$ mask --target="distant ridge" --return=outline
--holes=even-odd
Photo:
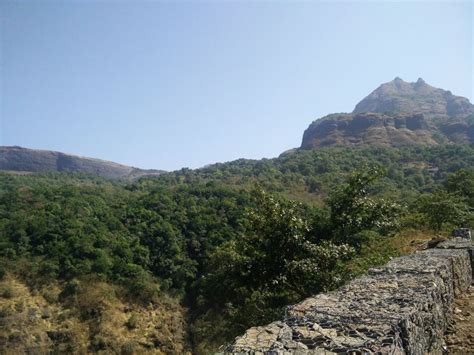
[[[397,77],[392,81],[382,84],[356,105],[352,113],[334,113],[313,121],[305,131],[300,149],[306,150],[332,146],[369,146],[399,147],[410,145],[431,145],[455,143],[460,144],[474,144],[474,107],[467,98],[454,95],[449,91],[433,87],[420,78],[414,83],[406,82]],[[143,176],[150,176],[162,174],[163,170],[146,170],[98,159],[77,156],[54,151],[31,149],[15,146],[0,146],[0,171],[31,172],[80,172],[110,178],[134,179]],[[291,148],[281,155],[290,154],[295,151]]]
[[[381,85],[356,105],[352,113],[343,113],[331,114],[315,121],[304,132],[301,149],[314,149],[320,147],[337,145],[348,146],[368,145],[387,146],[402,146],[419,144],[430,145],[453,143],[474,143],[474,107],[467,98],[453,95],[451,92],[428,85],[421,77],[415,83],[408,83],[397,77],[393,80]]]
[[[44,150],[30,149],[17,146],[0,146],[0,170],[4,171],[27,172],[78,172],[90,174],[108,178],[136,178],[146,175],[158,175],[164,172],[159,170],[148,170],[136,168],[108,161],[97,159],[66,154],[60,152]]]

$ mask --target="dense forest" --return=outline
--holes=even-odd
[[[0,173],[0,279],[24,283],[33,294],[39,294],[53,307],[62,307],[80,322],[88,322],[88,338],[83,342],[90,351],[110,350],[159,349],[164,352],[191,350],[200,354],[215,350],[252,325],[263,324],[281,316],[286,306],[312,294],[334,288],[367,269],[405,251],[413,240],[421,236],[448,235],[452,228],[459,226],[474,227],[474,146],[463,145],[396,147],[327,148],[310,151],[290,151],[275,159],[239,160],[194,170],[186,169],[134,181],[109,180],[86,175],[61,173],[27,174]],[[100,326],[105,305],[113,303],[112,297],[131,305],[123,326],[124,335],[141,327],[143,314],[136,310],[159,306],[159,311],[172,314],[162,322],[170,322],[175,314],[182,319],[183,329],[179,339],[174,335],[164,336],[164,329],[147,336],[148,342],[114,342]],[[0,333],[11,338],[7,322],[20,310],[5,306],[0,311]],[[0,288],[0,298],[14,299],[15,288],[5,281]],[[106,289],[103,305],[94,298],[94,290]],[[176,325],[163,324],[167,332],[176,333]],[[78,345],[71,341],[69,351]]]

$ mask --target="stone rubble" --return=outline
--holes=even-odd
[[[441,243],[435,248],[394,259],[382,267],[370,269],[367,275],[353,280],[339,290],[311,297],[298,304],[288,307],[287,314],[283,321],[274,322],[266,326],[249,328],[244,335],[237,337],[234,343],[225,349],[225,354],[371,354],[443,354],[445,347],[443,336],[453,318],[453,304],[455,299],[469,288],[473,279],[473,244],[469,239],[455,238]]]

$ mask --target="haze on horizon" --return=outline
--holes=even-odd
[[[131,2],[74,1],[66,3],[55,1],[7,1],[0,3],[1,45],[0,145],[18,145],[30,148],[46,149],[99,158],[139,167],[170,170],[244,158],[274,157],[286,150],[300,145],[302,132],[316,118],[335,112],[350,112],[359,101],[382,83],[398,77],[410,82],[422,77],[427,83],[473,100],[474,18],[472,2],[402,2],[396,3],[354,2],[346,3],[304,2]]]

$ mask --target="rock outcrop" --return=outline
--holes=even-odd
[[[163,172],[158,170],[148,170],[140,169],[108,161],[65,154],[60,152],[30,149],[14,146],[0,146],[0,170],[6,171],[27,172],[78,172],[110,178],[136,178],[145,175],[157,175]]]
[[[455,297],[466,291],[472,283],[473,247],[471,240],[456,238],[439,244],[437,248],[394,259],[383,267],[371,269],[366,276],[356,279],[337,291],[311,297],[296,305],[289,307],[285,319],[265,326],[251,328],[226,349],[225,353],[274,354],[294,353],[305,354],[331,354],[340,353],[363,354],[411,354],[442,353],[445,345],[443,339],[444,334],[452,319],[452,307]]]
[[[437,142],[429,129],[429,124],[422,114],[391,116],[368,112],[370,113],[330,115],[311,125],[304,133],[301,149],[312,149],[316,147],[321,147],[337,145],[350,146],[366,145],[393,146],[395,147],[418,144],[424,144],[435,145]]]
[[[455,116],[468,115],[474,113],[474,107],[467,98],[456,96],[449,91],[433,87],[429,85],[420,77],[416,83],[408,83],[397,77],[390,82],[382,84],[375,90],[355,106],[353,113],[372,112],[384,113],[390,115],[407,113],[411,114],[416,113],[421,113],[427,116]]]
[[[390,82],[383,84],[355,106],[353,113],[331,114],[313,122],[304,133],[301,149],[310,149],[332,145],[355,146],[360,145],[401,146],[418,144],[433,145],[444,143],[474,143],[474,106],[465,98],[453,95],[450,91],[435,88],[425,83],[421,78],[415,83],[409,83],[397,78]]]

